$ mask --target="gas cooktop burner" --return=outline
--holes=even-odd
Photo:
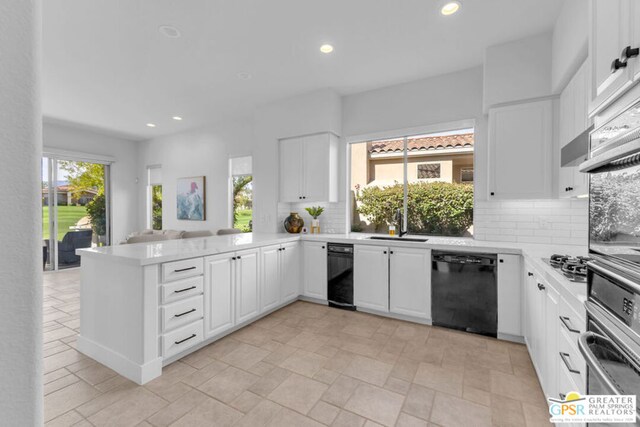
[[[568,255],[553,254],[548,261],[551,266],[560,270],[569,280],[582,283],[586,282],[587,274],[587,262],[591,261],[591,258],[582,256],[572,257]]]

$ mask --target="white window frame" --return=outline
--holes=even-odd
[[[474,134],[478,134],[478,131],[475,119],[464,119],[460,120],[429,125],[368,133],[350,136],[345,137],[346,162],[345,169],[345,193],[349,199],[345,205],[345,233],[351,233],[352,203],[350,203],[351,185],[351,144],[363,143],[371,141],[389,139],[397,139],[404,138],[404,180],[407,181],[407,172],[408,154],[406,148],[406,140],[408,136],[454,131],[464,129],[474,129]],[[403,229],[407,228],[406,222],[407,218],[407,207],[405,202],[405,206]],[[477,158],[477,152],[474,146],[474,165],[476,164]],[[407,198],[407,187],[405,186],[404,197]],[[475,187],[475,175],[474,178],[474,199],[476,194]]]

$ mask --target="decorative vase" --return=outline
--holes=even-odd
[[[284,224],[285,230],[289,233],[300,233],[304,225],[304,222],[297,212],[291,212],[289,216],[285,219]]]
[[[312,219],[311,224],[311,234],[319,234],[320,232],[320,224],[319,219]]]

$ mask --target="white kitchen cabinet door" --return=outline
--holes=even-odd
[[[303,269],[304,295],[308,297],[327,301],[327,248],[325,242],[303,242],[303,252],[304,256]]]
[[[552,193],[552,165],[553,129],[552,124],[553,100],[544,100],[490,109],[489,115],[489,200],[504,199],[527,199],[550,198]]]
[[[260,264],[261,268],[261,291],[260,296],[261,308],[261,312],[267,311],[276,307],[280,304],[282,295],[281,288],[280,261],[280,244],[261,248],[261,260]]]
[[[233,290],[234,272],[234,267],[233,254],[222,254],[205,258],[204,311],[204,323],[205,339],[214,336],[234,326],[234,294]]]
[[[612,62],[616,59],[620,59],[623,49],[631,45],[631,30],[630,25],[633,20],[631,16],[631,2],[627,0],[590,0],[589,28],[589,56],[591,63],[590,102],[589,110],[592,115],[602,110],[627,88],[632,84],[633,66],[638,58],[630,60],[627,67],[620,68],[612,73]]]
[[[284,302],[290,301],[295,299],[300,295],[301,267],[301,259],[298,241],[281,245],[280,257],[282,300]]]
[[[545,296],[544,343],[544,358],[540,361],[544,366],[544,377],[541,382],[546,396],[558,396],[558,374],[557,369],[558,365],[557,360],[559,356],[557,340],[558,338],[557,334],[560,326],[559,319],[559,306],[560,296],[556,289],[546,283],[544,292]]]
[[[235,253],[235,277],[236,299],[236,324],[244,322],[258,315],[259,311],[259,292],[258,269],[258,250],[248,250]]]
[[[337,146],[334,135],[324,133],[323,134],[311,135],[304,138],[303,159],[303,200],[309,202],[333,202],[337,201]]]
[[[354,245],[354,304],[360,308],[366,308],[384,312],[389,312],[389,256],[387,247],[363,245]]]
[[[521,265],[522,259],[520,255],[506,254],[498,254],[497,274],[498,318],[498,334],[505,334],[518,337],[523,335],[521,324],[521,307],[520,309],[522,290],[522,286]]]
[[[422,249],[398,248],[389,248],[390,252],[389,261],[389,312],[426,319],[431,319],[431,251]]]
[[[280,202],[297,202],[301,200],[303,195],[302,170],[303,166],[302,161],[302,157],[303,143],[301,138],[294,138],[281,140],[279,145],[280,155],[279,169],[280,175]]]

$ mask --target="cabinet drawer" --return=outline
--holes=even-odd
[[[567,335],[573,343],[573,344],[577,346],[578,338],[586,329],[585,316],[581,316],[562,298],[559,308],[559,319],[560,329],[567,333]]]
[[[197,295],[202,294],[203,290],[203,276],[198,276],[196,277],[190,278],[162,285],[161,288],[161,301],[163,305]]]
[[[558,335],[558,355],[560,366],[560,372],[566,373],[581,390],[584,388],[586,375],[586,363],[582,355],[577,348],[572,339],[565,330],[561,329]]]
[[[192,323],[166,334],[162,336],[163,356],[164,358],[168,358],[188,349],[189,348],[201,342],[203,338],[203,320],[199,320],[196,322]]]
[[[194,258],[190,259],[177,261],[162,264],[162,278],[163,282],[168,282],[195,276],[202,275],[203,271],[203,258]]]
[[[183,300],[161,307],[162,318],[162,331],[165,332],[175,328],[189,323],[202,318],[203,316],[203,296],[201,295]]]

